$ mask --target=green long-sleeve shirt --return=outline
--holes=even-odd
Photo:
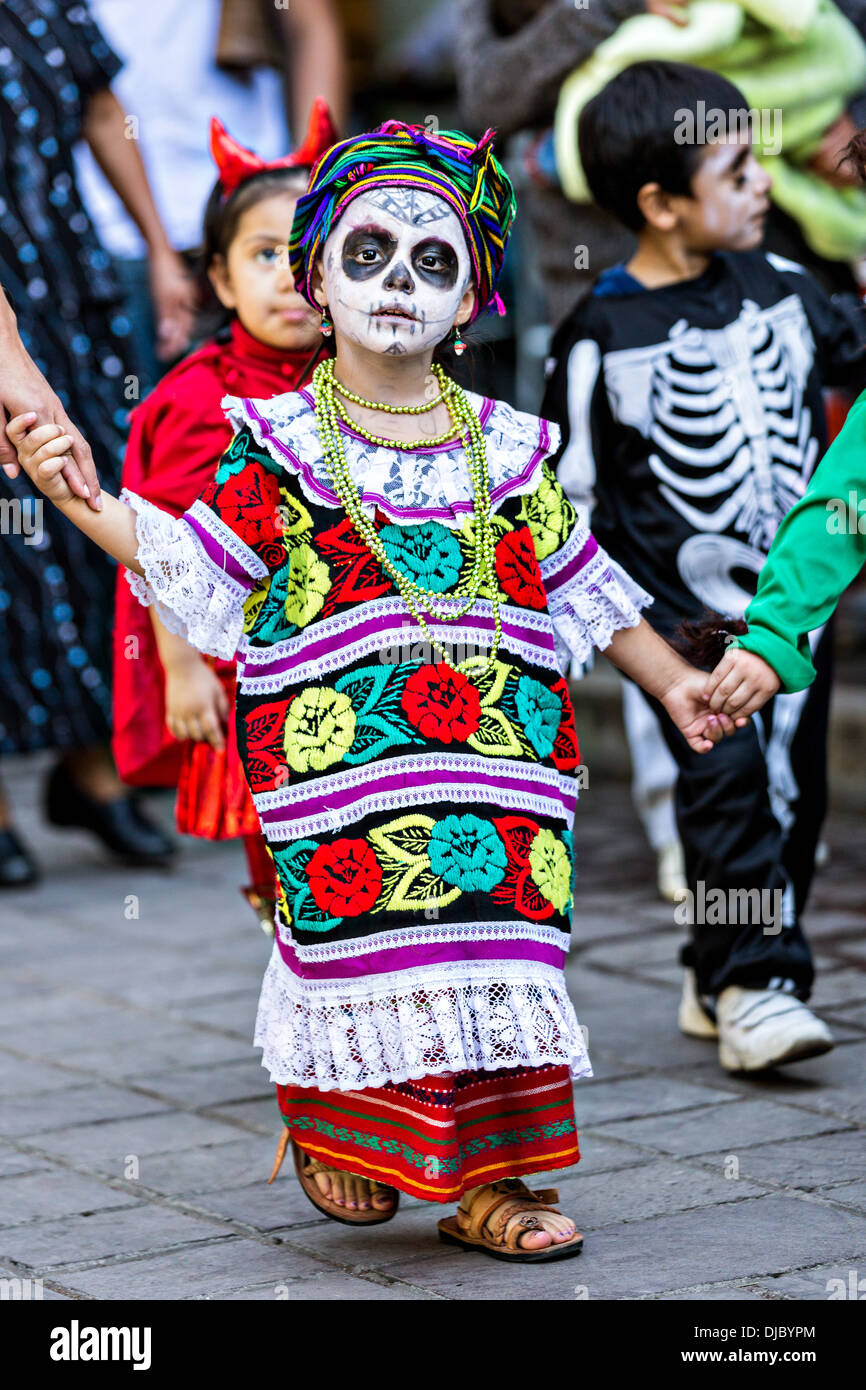
[[[829,619],[843,591],[866,563],[866,391],[853,404],[844,426],[819,465],[804,496],[785,517],[774,540],[759,579],[756,595],[745,612],[750,632],[738,640],[738,645],[763,657],[779,675],[783,690],[789,693],[806,687],[816,678],[807,635]]]

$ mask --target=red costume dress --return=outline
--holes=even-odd
[[[219,404],[225,395],[263,397],[282,394],[306,383],[321,354],[272,348],[256,339],[235,318],[228,339],[208,341],[172,369],[131,415],[131,428],[123,466],[122,485],[179,518],[212,479],[234,432]],[[112,745],[120,776],[131,785],[178,787],[176,818],[179,831],[212,839],[245,836],[256,887],[270,882],[273,874],[236,748],[233,715],[228,719],[226,751],[219,753],[207,743],[175,741],[165,723],[165,678],[149,614],[132,595],[120,570],[116,589],[114,644],[114,728]],[[234,704],[235,663],[209,658]]]

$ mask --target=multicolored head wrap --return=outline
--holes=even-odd
[[[426,127],[389,119],[373,132],[345,139],[328,150],[313,168],[307,192],[297,202],[289,246],[290,263],[297,289],[314,307],[319,308],[312,292],[312,275],[316,258],[334,225],[352,199],[371,189],[392,184],[423,189],[446,200],[460,219],[470,255],[477,298],[472,319],[488,306],[505,313],[496,289],[516,208],[512,183],[493,153],[494,130],[488,130],[477,143],[460,131],[428,131]]]

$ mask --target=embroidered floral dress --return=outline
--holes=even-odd
[[[260,998],[256,1038],[273,1079],[283,1086],[316,1088],[318,1093],[411,1085],[420,1078],[543,1067],[590,1074],[584,1041],[565,988],[563,969],[572,916],[572,839],[578,748],[563,666],[608,643],[616,628],[635,625],[648,598],[605,554],[577,519],[545,460],[558,443],[551,425],[497,402],[470,395],[483,427],[491,481],[502,636],[493,670],[470,681],[432,653],[390,578],[362,543],[332,489],[319,441],[311,392],[303,390],[264,401],[228,397],[222,402],[237,432],[212,485],[179,521],[126,492],[122,496],[137,510],[138,557],[147,579],[128,575],[135,594],[202,650],[227,659],[238,650],[238,745],[279,879],[275,942]],[[401,569],[435,592],[453,591],[472,565],[473,500],[464,451],[455,446],[378,448],[344,426],[348,464],[389,554]],[[453,661],[489,646],[494,626],[490,594],[484,593],[457,624],[430,624],[439,640],[454,644]]]

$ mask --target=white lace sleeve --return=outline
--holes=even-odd
[[[252,586],[229,574],[210,558],[192,527],[183,518],[178,519],[124,488],[120,499],[136,512],[137,559],[145,573],[144,578],[126,569],[125,576],[134,595],[145,606],[153,605],[160,619],[169,630],[183,637],[202,652],[227,660],[234,657],[243,632],[244,602]]]
[[[594,648],[605,649],[618,629],[637,626],[641,618],[640,610],[653,602],[652,596],[633,580],[598,544],[585,526],[579,525],[574,528],[564,546],[542,561],[540,567],[548,596],[550,613],[553,621],[557,656],[564,674],[568,672],[571,661],[586,662]]]

